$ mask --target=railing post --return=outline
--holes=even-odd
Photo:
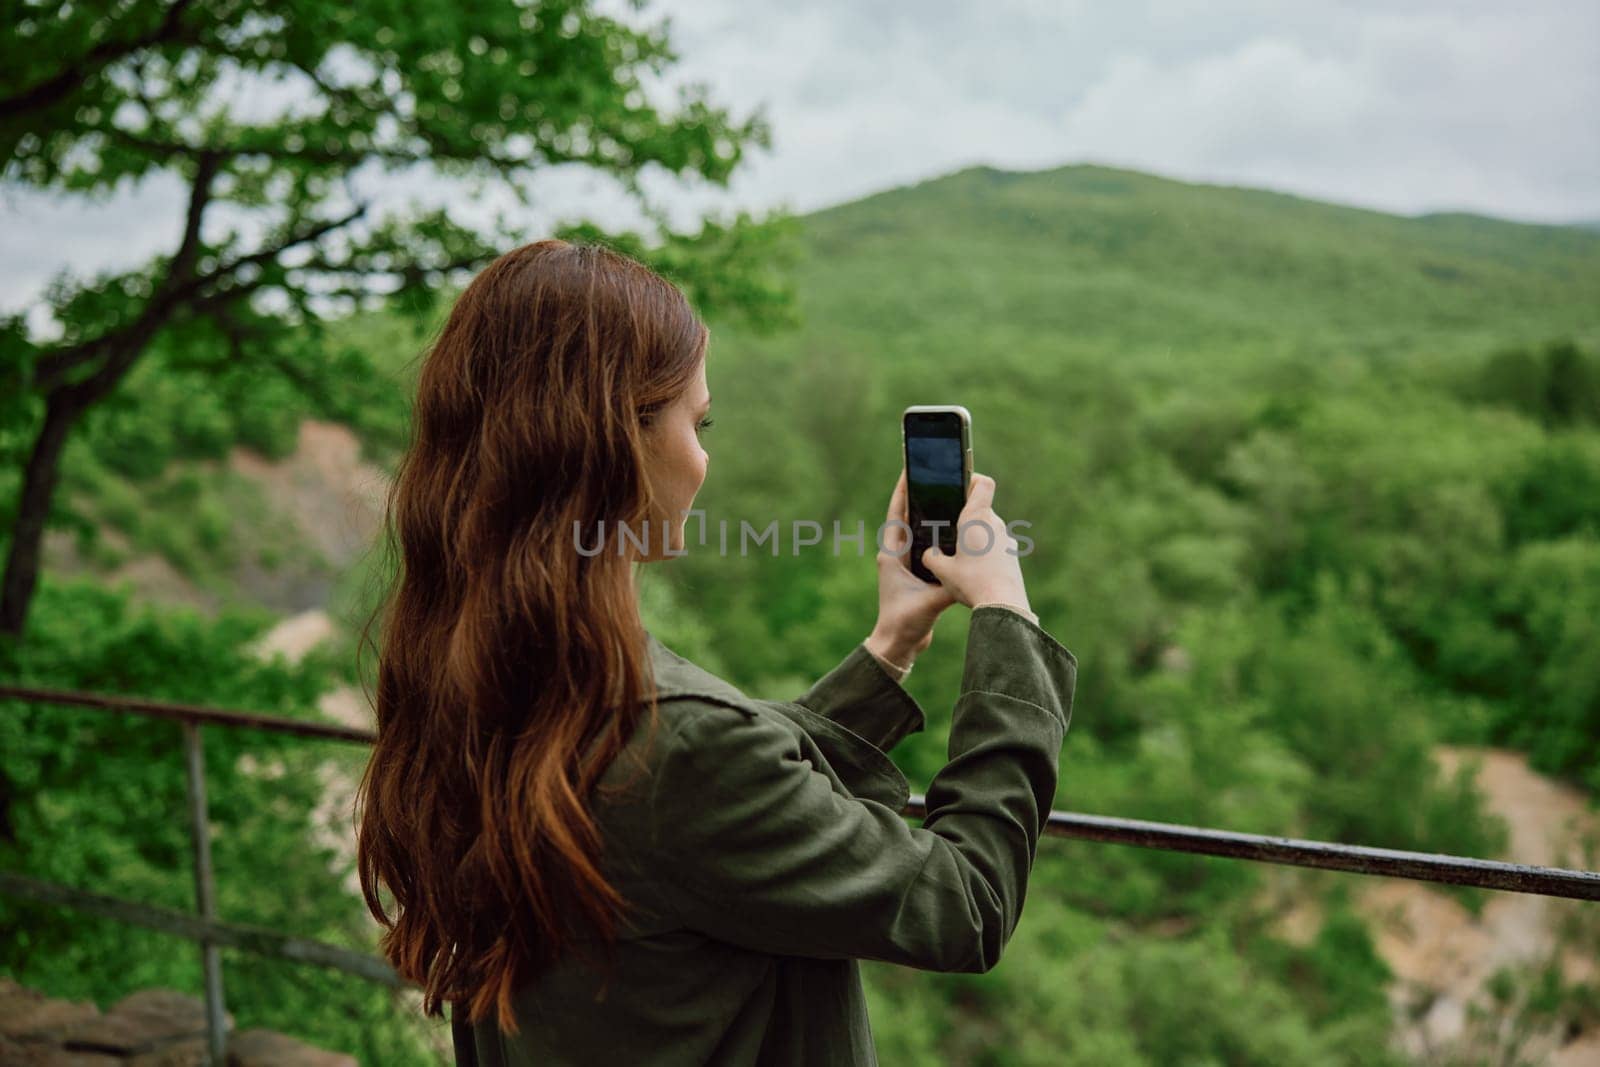
[[[204,759],[199,726],[186,720],[182,724],[186,758],[186,771],[190,809],[197,905],[201,918],[208,923],[216,921],[215,893],[210,849],[208,809],[204,782]],[[205,999],[209,1060],[212,1067],[224,1067],[226,1060],[226,1021],[219,946],[211,938],[203,938],[201,942],[205,989]]]

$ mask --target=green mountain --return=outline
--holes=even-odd
[[[819,212],[804,219],[808,256],[799,273],[802,328],[771,339],[717,325],[708,368],[718,406],[711,476],[700,498],[712,518],[878,522],[898,469],[898,411],[909,403],[962,402],[973,412],[976,469],[998,477],[1000,514],[1030,522],[1035,551],[1024,565],[1035,605],[1085,661],[1086,730],[1113,744],[1137,744],[1152,717],[1146,686],[1164,663],[1189,661],[1235,611],[1269,660],[1306,625],[1330,625],[1365,696],[1401,719],[1533,748],[1544,769],[1577,775],[1600,763],[1600,750],[1561,716],[1600,723],[1600,696],[1563,642],[1581,640],[1553,617],[1534,627],[1543,580],[1586,584],[1600,522],[1600,358],[1600,234],[1462,215],[1409,218],[1256,190],[1189,184],[1111,168],[1081,166],[1019,174],[977,167]],[[863,627],[871,578],[845,544],[842,558],[690,558],[674,568],[685,601],[717,604],[703,648],[746,684],[799,676],[832,646],[804,624],[836,615],[841,634]],[[1428,836],[1418,812],[1352,794],[1324,812],[1327,831],[1418,845]],[[1402,758],[1327,753],[1305,721],[1359,719],[1322,705],[1299,720],[1277,707],[1314,768],[1382,777],[1385,760],[1400,784]],[[954,688],[960,663],[944,662],[917,675],[929,696]],[[1225,702],[1262,698],[1265,675],[1211,697]],[[928,775],[942,753],[933,744],[910,757]],[[1360,623],[1320,618],[1350,610]]]
[[[1423,332],[1461,337],[1547,334],[1596,325],[1600,290],[1600,237],[1565,227],[1527,225],[1465,215],[1406,218],[1258,190],[1189,184],[1124,170],[1075,166],[1027,174],[974,168],[823,211],[807,218],[817,261],[802,290],[830,319],[943,332],[954,324],[968,331],[1010,319],[1076,350],[1113,342],[1123,356],[1139,352],[1294,349],[1315,354],[1407,348]]]

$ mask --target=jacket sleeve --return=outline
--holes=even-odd
[[[859,643],[843,660],[794,701],[844,726],[885,752],[909,734],[923,731],[927,716],[916,700],[888,672],[863,643]]]
[[[843,795],[803,756],[794,732],[763,716],[698,701],[681,710],[657,769],[650,835],[661,887],[687,927],[725,941],[768,953],[811,957],[875,959],[938,972],[984,972],[995,966],[1018,921],[1036,849],[1054,796],[1060,749],[1069,723],[1077,661],[1060,643],[1027,618],[999,608],[979,608],[971,616],[962,686],[953,713],[946,763],[925,792],[928,813],[921,828],[909,825],[898,812],[873,800]]]

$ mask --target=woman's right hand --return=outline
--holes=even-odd
[[[1031,612],[1017,552],[1017,542],[992,507],[995,479],[975,472],[970,479],[967,501],[957,523],[956,553],[947,555],[936,543],[923,551],[922,561],[959,602],[969,607],[988,604],[1004,604]]]

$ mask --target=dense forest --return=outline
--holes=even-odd
[[[801,218],[792,326],[775,332],[713,319],[708,371],[715,407],[710,476],[698,501],[710,521],[877,523],[900,469],[898,412],[909,403],[962,403],[972,412],[975,468],[997,478],[996,511],[1028,523],[1035,550],[1023,563],[1034,610],[1081,662],[1056,808],[1493,858],[1506,840],[1465,774],[1445,776],[1432,757],[1438,743],[1510,746],[1548,774],[1600,795],[1600,232],[1454,214],[1406,218],[1253,190],[1189,184],[1082,165],[1027,174],[976,167]],[[868,964],[873,1027],[884,1063],[1396,1063],[1389,973],[1348,898],[1356,877],[1278,872],[1236,862],[1050,839],[1042,844],[1024,919],[1001,965],[988,975],[938,975]],[[205,378],[157,353],[88,418],[67,452],[57,527],[75,537],[82,573],[44,573],[26,644],[4,671],[28,681],[312,717],[319,693],[357,680],[354,638],[383,570],[376,552],[336,578],[326,605],[346,633],[300,663],[256,660],[247,649],[275,616],[231,586],[241,568],[296,567],[309,551],[220,458],[236,439],[271,457],[291,450],[304,398],[261,395],[252,379]],[[177,729],[7,705],[0,714],[0,865],[180,909],[191,902]],[[874,566],[854,545],[721,556],[712,545],[647,572],[646,621],[661,640],[758,696],[792,698],[868,633],[876,600]],[[359,768],[359,752],[214,730],[206,740],[223,916],[361,947],[373,943],[364,908],[306,828],[327,763]],[[106,998],[154,983],[199,990],[197,954],[161,936],[0,897],[0,970],[59,995]],[[431,1062],[406,1005],[352,979],[228,952],[229,1005],[240,1026],[268,1025],[382,1064]],[[335,323],[337,342],[378,362],[385,384],[321,398],[325,415],[355,429],[371,462],[389,467],[406,441],[409,392],[428,334],[382,311]],[[965,613],[954,609],[907,683],[931,721],[892,753],[919,791],[939,767],[962,664]],[[227,603],[215,613],[142,602],[94,577],[129,554],[157,554]],[[1600,991],[1533,972],[1504,978],[1541,990],[1528,1008],[1580,1028],[1600,1026]],[[1305,945],[1277,937],[1271,921],[1284,898],[1320,901],[1321,930]],[[1600,956],[1600,921],[1573,930]],[[16,493],[16,471],[3,470],[0,499]]]

